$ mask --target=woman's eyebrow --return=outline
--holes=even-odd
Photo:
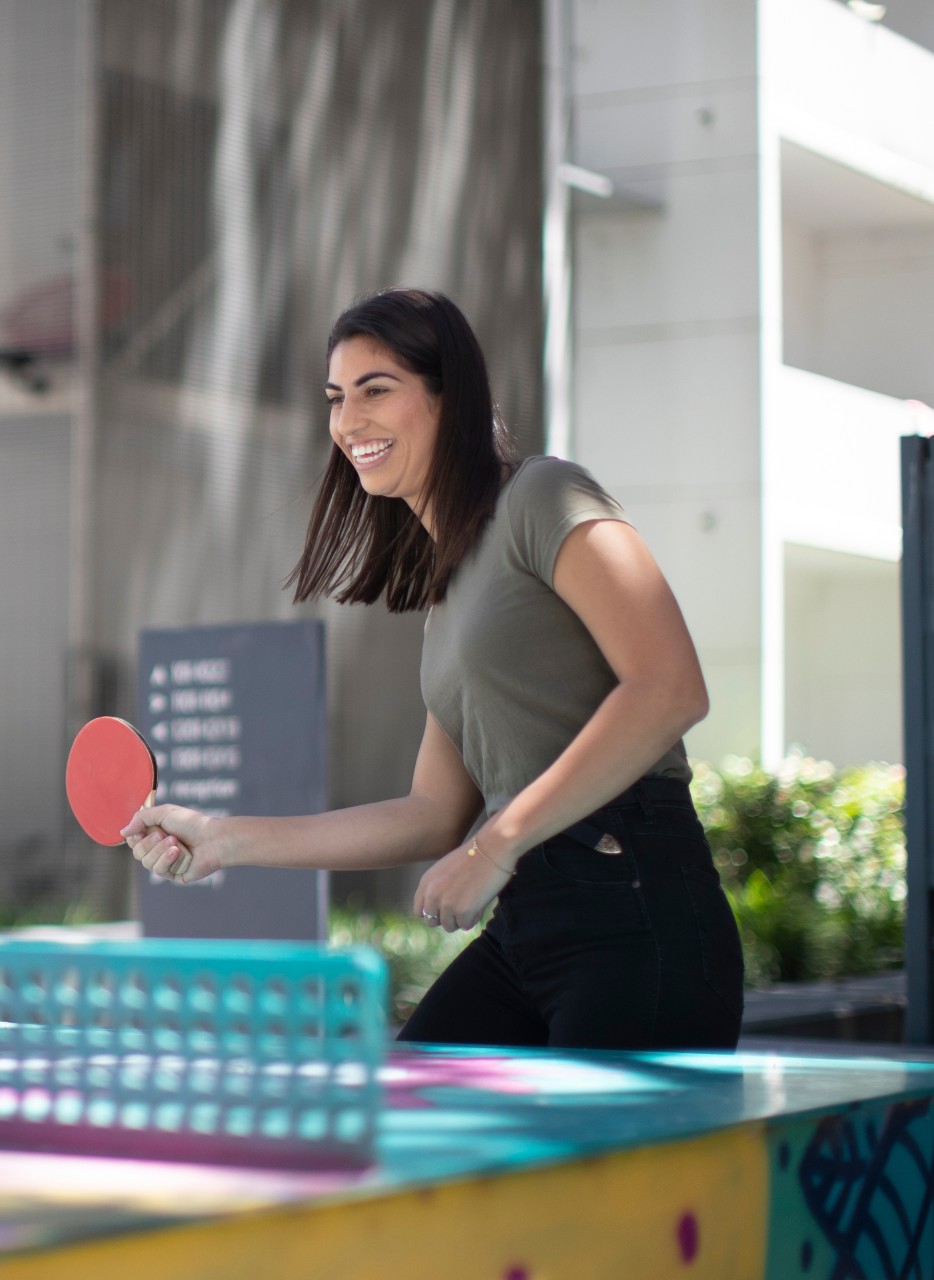
[[[387,377],[397,381],[402,381],[399,377],[388,371],[375,371],[364,374],[354,381],[354,387],[360,387],[373,378],[382,377]],[[339,384],[328,381],[324,384],[324,389],[333,389],[339,391],[342,389]]]

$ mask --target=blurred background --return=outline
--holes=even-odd
[[[2,892],[21,898],[62,890],[120,914],[128,891],[126,852],[89,851],[66,810],[62,788],[64,755],[76,729],[91,715],[110,713],[135,719],[137,636],[143,627],[286,618],[294,611],[282,584],[300,554],[314,486],[329,449],[323,391],[325,342],[332,319],[361,292],[405,282],[440,288],[457,298],[482,336],[501,406],[525,453],[540,452],[542,439],[542,218],[541,13],[536,4],[268,0],[0,0],[0,556],[0,784]],[[328,628],[331,803],[341,805],[407,790],[424,719],[417,679],[422,618],[321,606]]]
[[[899,617],[899,436],[931,433],[934,415],[934,10],[921,0],[423,0],[0,0],[0,899],[15,909],[42,901],[80,902],[91,915],[118,920],[134,909],[126,853],[91,850],[67,813],[62,783],[67,748],[78,726],[96,713],[134,717],[140,629],[319,616],[327,625],[330,803],[338,807],[405,791],[424,719],[417,686],[421,617],[392,618],[375,608],[293,607],[281,586],[299,555],[314,485],[327,453],[323,351],[331,319],[360,292],[407,282],[446,290],[464,307],[486,349],[496,396],[523,455],[547,451],[579,459],[627,506],[672,583],[700,649],[714,709],[687,741],[695,761],[779,772],[789,757],[828,762],[824,774],[903,758]],[[333,899],[403,905],[416,872],[333,878]]]

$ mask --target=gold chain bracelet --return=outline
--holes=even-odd
[[[469,857],[473,857],[478,854],[499,871],[512,877],[518,873],[515,869],[509,870],[500,866],[489,857],[480,847],[475,838],[467,852]]]

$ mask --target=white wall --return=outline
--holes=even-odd
[[[817,319],[820,372],[893,396],[934,404],[934,226],[847,233],[823,241],[820,247],[821,268]]]
[[[837,163],[786,143],[782,148],[784,362],[898,398],[934,401],[934,362],[930,357],[930,335],[934,328],[934,203],[913,197]]]
[[[819,330],[821,256],[819,250],[819,236],[813,227],[786,218],[782,220],[783,356],[786,365],[821,373]]]
[[[775,530],[779,540],[896,561],[901,553],[900,437],[930,429],[908,403],[791,367],[779,370],[772,399],[772,419],[776,437],[772,444],[769,482],[772,488]]]
[[[779,286],[766,300],[769,332],[776,320],[782,339],[764,347],[764,598],[767,603],[765,696],[775,710],[763,750],[773,756],[794,740],[839,764],[877,758],[902,759],[898,562],[900,551],[899,436],[927,428],[905,400],[931,400],[934,387],[929,335],[934,329],[934,133],[934,56],[880,25],[866,23],[836,0],[759,0],[763,31],[760,106],[774,178],[761,253]]]
[[[934,168],[934,132],[929,125],[934,116],[934,54],[878,24],[867,23],[836,0],[758,0],[768,11],[769,39],[764,49],[763,82],[776,110],[779,132],[786,138],[815,148],[844,162],[849,158],[877,177],[888,177],[910,189],[917,182],[928,185]],[[888,0],[893,15],[902,0]]]
[[[712,698],[712,715],[689,736],[688,749],[697,758],[758,749],[760,664],[758,282],[755,6],[742,0],[700,6],[692,0],[644,0],[623,5],[607,0],[574,0],[573,9],[574,162],[610,175],[621,198],[575,212],[575,334],[574,455],[609,487],[630,511],[674,587],[700,651]]]
[[[896,762],[903,759],[901,695],[899,564],[796,546],[786,547],[786,726],[788,742],[802,744],[811,755],[832,760],[838,766],[877,760]]]
[[[899,551],[898,434],[915,429],[907,398],[934,402],[934,362],[928,356],[934,317],[934,55],[883,28],[863,22],[836,0],[572,0],[574,162],[610,176],[618,196],[576,205],[574,454],[614,491],[633,516],[675,588],[699,648],[712,693],[712,714],[688,741],[692,754],[717,759],[729,750],[776,755],[796,736],[824,753],[900,754],[898,607],[891,590]],[[882,615],[844,661],[835,658],[863,588]],[[859,703],[851,696],[872,666],[878,692],[863,703],[865,737],[851,728]],[[785,547],[796,540],[843,560],[814,561]],[[844,560],[860,568],[842,575]]]

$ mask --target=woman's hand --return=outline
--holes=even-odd
[[[140,809],[122,833],[136,860],[157,876],[176,879],[184,883],[190,883],[203,879],[223,866],[219,819],[173,805],[160,805],[153,807]]]
[[[414,899],[414,911],[430,925],[438,925],[450,933],[459,929],[470,930],[479,922],[485,910],[508,882],[513,873],[510,868],[496,866],[481,854],[471,855],[469,851],[474,843],[470,840],[441,858],[423,875]]]

